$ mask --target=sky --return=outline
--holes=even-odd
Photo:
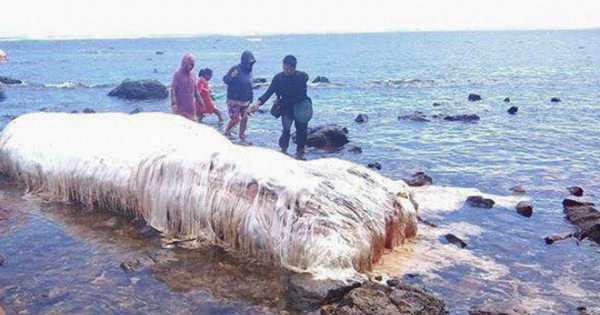
[[[168,0],[0,0],[0,38],[20,37],[33,38],[98,38],[209,35],[213,34],[240,35],[310,33],[352,33],[398,31],[468,30],[569,29],[600,28],[600,0]]]

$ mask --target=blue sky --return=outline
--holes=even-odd
[[[239,35],[306,33],[372,32],[393,31],[532,29],[572,29],[600,27],[600,0],[358,0],[172,0],[168,1],[146,0],[2,0],[0,4],[0,37],[50,38],[55,37],[96,37],[100,38],[216,34]]]

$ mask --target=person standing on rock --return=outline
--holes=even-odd
[[[212,91],[208,81],[210,81],[213,75],[213,70],[208,68],[200,70],[199,75],[198,86],[198,90],[204,102],[204,110],[197,109],[198,120],[200,123],[205,115],[216,114],[218,118],[219,123],[223,123],[223,118],[221,113],[214,105],[212,99]]]
[[[197,89],[197,81],[195,75],[192,71],[194,67],[195,59],[193,55],[188,53],[183,56],[180,68],[174,75],[171,86],[171,102],[172,112],[185,117],[190,120],[197,121],[197,108],[204,109],[204,103]]]
[[[241,63],[232,67],[223,78],[223,82],[227,85],[227,99],[228,111],[231,119],[226,128],[225,133],[227,137],[231,137],[231,130],[240,122],[239,135],[240,140],[245,141],[245,132],[247,127],[248,113],[248,108],[253,99],[253,93],[252,72],[253,66],[256,61],[253,55],[250,51],[243,51],[241,58]]]
[[[268,89],[256,102],[252,108],[251,113],[257,111],[259,106],[267,102],[272,95],[276,94],[279,99],[279,111],[282,121],[282,133],[279,140],[279,145],[282,152],[286,153],[289,146],[291,127],[293,121],[296,129],[297,157],[303,158],[308,129],[308,120],[298,117],[298,107],[305,102],[311,100],[307,95],[307,84],[309,77],[307,73],[296,70],[297,62],[296,56],[288,55],[283,60],[283,71],[275,75]]]

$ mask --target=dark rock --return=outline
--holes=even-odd
[[[363,152],[361,147],[355,146],[353,146],[349,148],[348,151],[352,153],[361,154]]]
[[[22,81],[18,79],[10,78],[11,77],[0,76],[0,83],[2,84],[11,85],[22,84]]]
[[[97,112],[93,109],[89,108],[85,108],[82,112],[88,114],[92,113],[96,113]]]
[[[130,114],[137,114],[142,112],[142,109],[138,107],[139,108],[135,108],[132,112],[131,110]]]
[[[0,102],[4,101],[4,99],[5,101],[7,97],[1,85],[0,87]]]
[[[327,304],[341,300],[346,293],[360,285],[360,283],[352,281],[348,283],[337,280],[315,280],[311,274],[305,273],[292,275],[287,288],[287,297],[288,305],[293,309],[297,311],[309,311],[318,309],[322,304]]]
[[[397,307],[401,314],[445,315],[449,314],[445,307],[445,302],[428,291],[420,289],[404,284],[398,284],[391,292],[389,296],[393,304]]]
[[[74,110],[69,113],[75,114],[76,113],[80,113],[76,110]]]
[[[327,78],[323,76],[318,76],[311,82],[314,83],[330,83],[330,80]]]
[[[581,240],[587,237],[600,244],[600,212],[595,207],[594,203],[580,202],[568,199],[563,200],[564,212],[566,215],[566,219],[573,224],[579,227],[580,232],[578,234],[578,238]]]
[[[371,162],[373,163],[369,163],[367,166],[372,169],[381,170],[382,168],[381,164],[377,162]]]
[[[400,315],[402,314],[392,302],[386,293],[378,290],[371,290],[363,288],[356,288],[343,298],[343,305],[335,314],[370,314],[393,315]]]
[[[421,171],[420,171],[412,175],[410,179],[406,180],[406,183],[410,186],[415,187],[419,187],[427,185],[431,185],[434,183],[433,182],[432,178],[423,172]]]
[[[528,315],[529,313],[524,309],[518,305],[512,303],[502,302],[493,302],[491,303],[487,303],[481,306],[476,307],[472,307],[469,311],[469,315]]]
[[[4,255],[3,257],[0,253],[0,266],[2,266],[5,261]]]
[[[421,217],[422,216],[417,216],[418,221],[428,226],[436,228],[438,227],[438,225],[428,220]]]
[[[446,116],[443,119],[447,121],[457,121],[468,122],[479,121],[480,119],[480,117],[478,115],[474,114],[460,114],[462,115]]]
[[[563,207],[563,208],[574,207],[588,206],[595,207],[595,204],[590,202],[581,202],[570,199],[564,199],[562,203]]]
[[[514,106],[513,106],[509,108],[507,112],[510,114],[516,114],[518,111],[518,107]]]
[[[39,109],[38,110],[38,111],[43,112],[47,111],[49,109],[47,107],[43,107]]]
[[[433,119],[437,119],[442,120],[446,117],[448,116],[444,114],[435,114],[431,116]]]
[[[561,102],[561,99],[557,97],[553,97],[552,99],[551,97],[551,102]]]
[[[511,191],[514,193],[518,194],[522,194],[526,193],[526,191],[522,186],[518,185],[516,186],[514,186],[509,189]]]
[[[469,101],[473,102],[477,101],[481,101],[481,99],[482,99],[480,95],[476,94],[469,94],[468,99]]]
[[[422,112],[416,111],[411,114],[407,115],[398,116],[397,119],[400,120],[408,120],[418,122],[428,122],[431,120],[428,120],[424,114]]]
[[[108,94],[109,96],[132,100],[166,99],[168,97],[169,93],[166,86],[155,80],[138,80],[134,81],[127,79],[115,88]]]
[[[391,287],[395,287],[399,285],[400,284],[400,280],[396,279],[388,279],[386,282],[387,285]]]
[[[466,201],[467,204],[473,207],[490,209],[494,206],[495,202],[491,199],[484,198],[480,196],[469,196]]]
[[[504,102],[508,102],[506,103],[510,102],[510,98],[508,97],[507,96],[504,100]]]
[[[435,107],[443,106],[442,105],[442,103],[436,102],[435,101],[432,105]]]
[[[162,51],[156,51],[156,55],[162,55],[165,53]]]
[[[158,69],[155,68],[153,71],[153,73],[157,74],[158,73],[159,73]]]
[[[443,237],[450,243],[459,246],[460,248],[464,248],[467,247],[467,243],[453,234],[447,234]]]
[[[573,236],[572,233],[564,233],[562,234],[555,234],[547,236],[544,239],[546,244],[550,245],[554,243],[555,242],[567,239]]]
[[[584,191],[581,187],[575,186],[571,186],[573,187],[568,187],[567,190],[569,193],[575,196],[579,197],[583,196]]]
[[[335,124],[329,124],[309,129],[306,144],[308,147],[325,148],[340,148],[349,142],[348,135],[348,129]],[[295,142],[295,133],[293,138]]]
[[[516,209],[517,213],[525,217],[531,217],[533,213],[533,208],[530,202],[526,201],[521,201],[516,205]]]
[[[364,114],[360,114],[355,118],[355,122],[360,123],[364,123],[368,121],[369,119],[368,115]]]

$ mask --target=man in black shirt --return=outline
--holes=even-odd
[[[294,56],[288,55],[283,60],[283,71],[275,75],[268,89],[256,102],[250,111],[254,112],[263,104],[275,93],[280,100],[281,107],[282,127],[282,133],[278,143],[282,152],[286,153],[289,146],[291,123],[295,121],[297,149],[297,157],[303,157],[308,128],[308,122],[304,123],[295,120],[294,113],[294,105],[308,99],[307,92],[307,83],[309,76],[304,72],[296,70],[297,60]]]

